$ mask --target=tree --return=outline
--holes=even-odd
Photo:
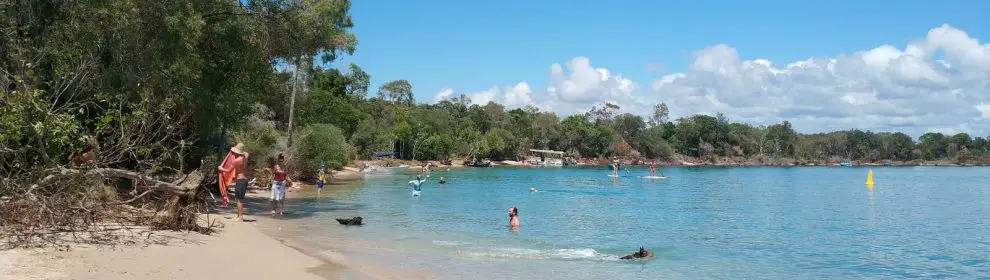
[[[359,99],[363,99],[367,97],[369,87],[370,83],[370,75],[367,73],[356,64],[350,64],[349,68],[351,73],[348,75],[348,79],[347,88],[346,92],[351,95]]]
[[[646,128],[646,124],[641,117],[633,114],[625,113],[615,117],[614,130],[624,139],[633,139],[639,136],[639,135]]]
[[[903,133],[897,132],[889,136],[889,158],[897,160],[906,161],[911,160],[912,156],[911,152],[914,148],[914,143],[910,136]]]
[[[948,140],[943,134],[935,132],[930,132],[919,137],[919,144],[922,156],[925,160],[938,160],[947,157],[947,152]]]
[[[635,148],[644,156],[651,159],[661,159],[668,160],[672,158],[674,154],[674,150],[663,137],[663,128],[659,126],[653,126],[646,129],[635,141],[636,144]]]
[[[333,125],[325,124],[314,124],[306,127],[299,141],[297,159],[298,167],[308,170],[315,170],[319,167],[321,163],[325,163],[329,168],[336,169],[340,169],[349,162],[348,157],[348,152],[350,148],[345,139],[341,130]]]
[[[654,106],[654,110],[652,114],[649,119],[649,126],[659,126],[668,123],[669,116],[669,112],[666,103],[660,103]]]
[[[395,104],[399,104],[407,106],[412,106],[414,103],[412,87],[410,83],[406,80],[396,80],[387,82],[379,87],[378,96],[382,99],[390,101]]]
[[[382,121],[369,118],[361,121],[351,138],[350,143],[357,148],[358,155],[362,158],[369,159],[373,156],[375,152],[390,152],[394,151],[394,146],[396,139],[394,135]]]
[[[613,104],[609,102],[605,102],[600,107],[596,105],[591,108],[586,114],[588,120],[593,122],[596,124],[611,124],[616,111],[620,110],[620,106]]]
[[[770,142],[770,146],[774,156],[779,157],[794,157],[794,145],[796,138],[796,132],[792,129],[791,125],[788,121],[784,121],[781,123],[772,125],[768,127],[766,137]]]

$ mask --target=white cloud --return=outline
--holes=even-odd
[[[499,103],[509,109],[522,108],[528,106],[532,106],[543,111],[552,111],[552,107],[548,104],[534,102],[532,96],[533,92],[527,82],[520,82],[515,85],[506,87],[504,91],[498,86],[493,86],[483,91],[465,93],[464,95],[470,100],[472,105],[485,105],[491,102]],[[454,90],[450,88],[446,88],[435,95],[435,102],[437,102],[448,99],[453,96]]]
[[[435,95],[434,99],[434,103],[442,101],[448,99],[453,96],[453,89],[448,87],[444,88]]]
[[[930,31],[924,39],[915,41],[902,50],[888,44],[849,55],[841,54],[831,58],[811,58],[778,68],[767,59],[741,60],[736,50],[726,45],[716,45],[696,52],[694,61],[686,72],[666,75],[654,81],[651,86],[652,98],[667,102],[673,114],[681,116],[697,113],[723,112],[732,120],[763,124],[789,119],[799,130],[808,132],[855,128],[878,130],[904,130],[918,134],[933,128],[948,131],[971,130],[978,133],[990,132],[990,122],[974,122],[979,117],[987,118],[990,112],[988,84],[990,80],[990,44],[983,43],[946,24]]]
[[[990,119],[990,103],[981,103],[975,107],[980,112],[982,117],[986,119]]]
[[[979,135],[990,134],[990,72],[990,46],[949,25],[942,25],[929,31],[927,35],[901,48],[890,45],[884,45],[850,54],[838,54],[832,57],[814,57],[790,63],[776,63],[767,59],[743,59],[736,49],[724,44],[714,45],[695,52],[693,61],[684,72],[667,74],[652,81],[646,89],[641,90],[639,84],[604,67],[594,66],[588,57],[576,57],[563,64],[551,63],[546,91],[535,91],[527,81],[500,88],[496,86],[466,95],[475,103],[499,102],[510,108],[532,106],[566,115],[585,111],[594,105],[608,102],[619,105],[623,111],[644,115],[649,114],[653,104],[666,101],[673,117],[722,112],[731,120],[760,125],[789,120],[802,132],[816,132],[856,128],[883,131],[898,130],[917,135],[930,130],[947,132],[966,131]],[[647,64],[647,72],[659,70],[661,63],[653,62]],[[453,95],[453,89],[446,89],[437,94],[437,99]]]

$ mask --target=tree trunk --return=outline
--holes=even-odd
[[[299,71],[299,59],[297,56],[295,59],[295,69],[292,80],[292,85],[290,103],[290,109],[288,123],[288,138],[287,145],[292,147],[293,139],[293,123],[295,102],[296,98],[297,84],[297,79]]]

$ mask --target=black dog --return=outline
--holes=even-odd
[[[361,217],[355,217],[348,219],[343,219],[339,218],[335,219],[342,225],[349,225],[347,226],[354,225],[362,225],[362,222],[363,218]]]
[[[642,247],[641,247],[638,252],[633,253],[633,254],[621,257],[620,259],[635,259],[651,257],[653,256],[652,252],[647,251]]]

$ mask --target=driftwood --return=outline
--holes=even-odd
[[[163,191],[178,195],[193,195],[205,177],[199,170],[194,171],[176,182],[166,182],[154,179],[141,173],[126,170],[110,168],[100,168],[84,170],[61,168],[57,174],[52,174],[45,177],[37,183],[28,188],[25,194],[33,200],[36,199],[32,192],[39,187],[50,183],[52,180],[72,174],[76,174],[99,175],[105,177],[113,177],[130,179],[135,181],[140,189],[151,191]]]

